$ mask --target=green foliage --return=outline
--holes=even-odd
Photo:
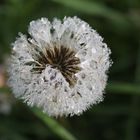
[[[45,122],[52,131],[63,139],[66,140],[75,140],[77,139],[73,136],[64,128],[58,123],[53,119],[49,117],[45,114],[44,114],[39,110],[35,108],[33,109],[32,109],[35,115],[39,117],[41,120]]]
[[[61,139],[66,140],[122,140],[136,140],[140,139],[140,135],[138,131],[140,127],[140,112],[139,108],[140,102],[140,29],[140,0],[134,0],[133,1],[127,0],[120,1],[102,0],[1,0],[0,3],[0,63],[3,64],[6,55],[10,53],[11,44],[15,39],[19,31],[25,33],[27,32],[27,28],[30,21],[42,17],[47,17],[51,20],[55,17],[62,18],[65,16],[78,16],[87,22],[103,36],[105,41],[111,49],[112,53],[111,57],[114,63],[109,73],[108,86],[107,84],[105,99],[102,103],[91,108],[81,116],[75,116],[71,118],[50,118],[36,109],[30,109],[20,101],[15,101],[12,107],[12,112],[8,115],[4,115],[0,114],[0,140],[44,140],[48,139],[57,140]],[[0,93],[5,93],[10,92],[8,88],[7,87],[0,88]],[[12,96],[10,93],[8,96]]]

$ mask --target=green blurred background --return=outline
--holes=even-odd
[[[0,140],[140,140],[140,0],[0,0]],[[51,118],[36,109],[27,107],[22,101],[15,99],[5,84],[5,72],[4,61],[10,52],[11,44],[15,39],[19,31],[26,34],[29,22],[38,18],[45,17],[49,18],[51,21],[55,16],[61,19],[65,16],[75,16],[75,15],[86,21],[104,37],[104,41],[108,44],[112,51],[111,57],[114,63],[109,72],[109,78],[104,102],[94,106],[80,116],[76,116],[69,118]]]

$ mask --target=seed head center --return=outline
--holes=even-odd
[[[46,65],[50,65],[51,67],[60,71],[68,83],[69,83],[70,87],[73,87],[77,81],[75,74],[81,70],[80,65],[79,67],[80,61],[80,59],[74,55],[77,53],[71,48],[66,47],[62,46],[54,46],[50,48],[46,48],[44,52],[40,52],[37,58],[38,58],[37,62],[41,65],[36,64],[34,68],[33,67],[33,71],[39,72],[41,73],[44,68],[45,70],[46,66]]]

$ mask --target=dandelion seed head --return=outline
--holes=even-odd
[[[8,84],[12,89],[15,96],[24,100],[28,105],[33,106],[37,106],[43,109],[43,111],[47,113],[51,116],[67,116],[80,115],[83,111],[87,110],[90,106],[99,102],[103,100],[104,89],[106,85],[107,77],[107,71],[111,64],[109,58],[110,50],[107,46],[103,41],[102,37],[85,22],[80,19],[76,17],[66,17],[61,21],[55,18],[51,23],[47,18],[42,18],[38,20],[31,22],[28,29],[29,37],[20,33],[19,36],[13,44],[12,54],[8,61],[8,70],[9,75]]]

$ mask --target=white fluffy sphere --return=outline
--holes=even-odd
[[[28,31],[30,35],[28,38],[24,35],[20,34],[20,37],[16,39],[15,43],[13,43],[13,47],[12,54],[8,62],[8,69],[9,77],[8,84],[12,89],[15,96],[24,100],[28,105],[35,106],[42,108],[44,112],[51,116],[71,116],[75,114],[79,115],[80,114],[92,105],[102,101],[103,97],[104,89],[106,85],[107,77],[106,73],[110,65],[109,54],[110,56],[110,50],[107,46],[103,41],[102,37],[85,22],[80,19],[76,17],[71,18],[71,17],[66,18],[62,21],[55,19],[51,22],[46,18],[42,18],[38,20],[34,21],[30,23]]]

